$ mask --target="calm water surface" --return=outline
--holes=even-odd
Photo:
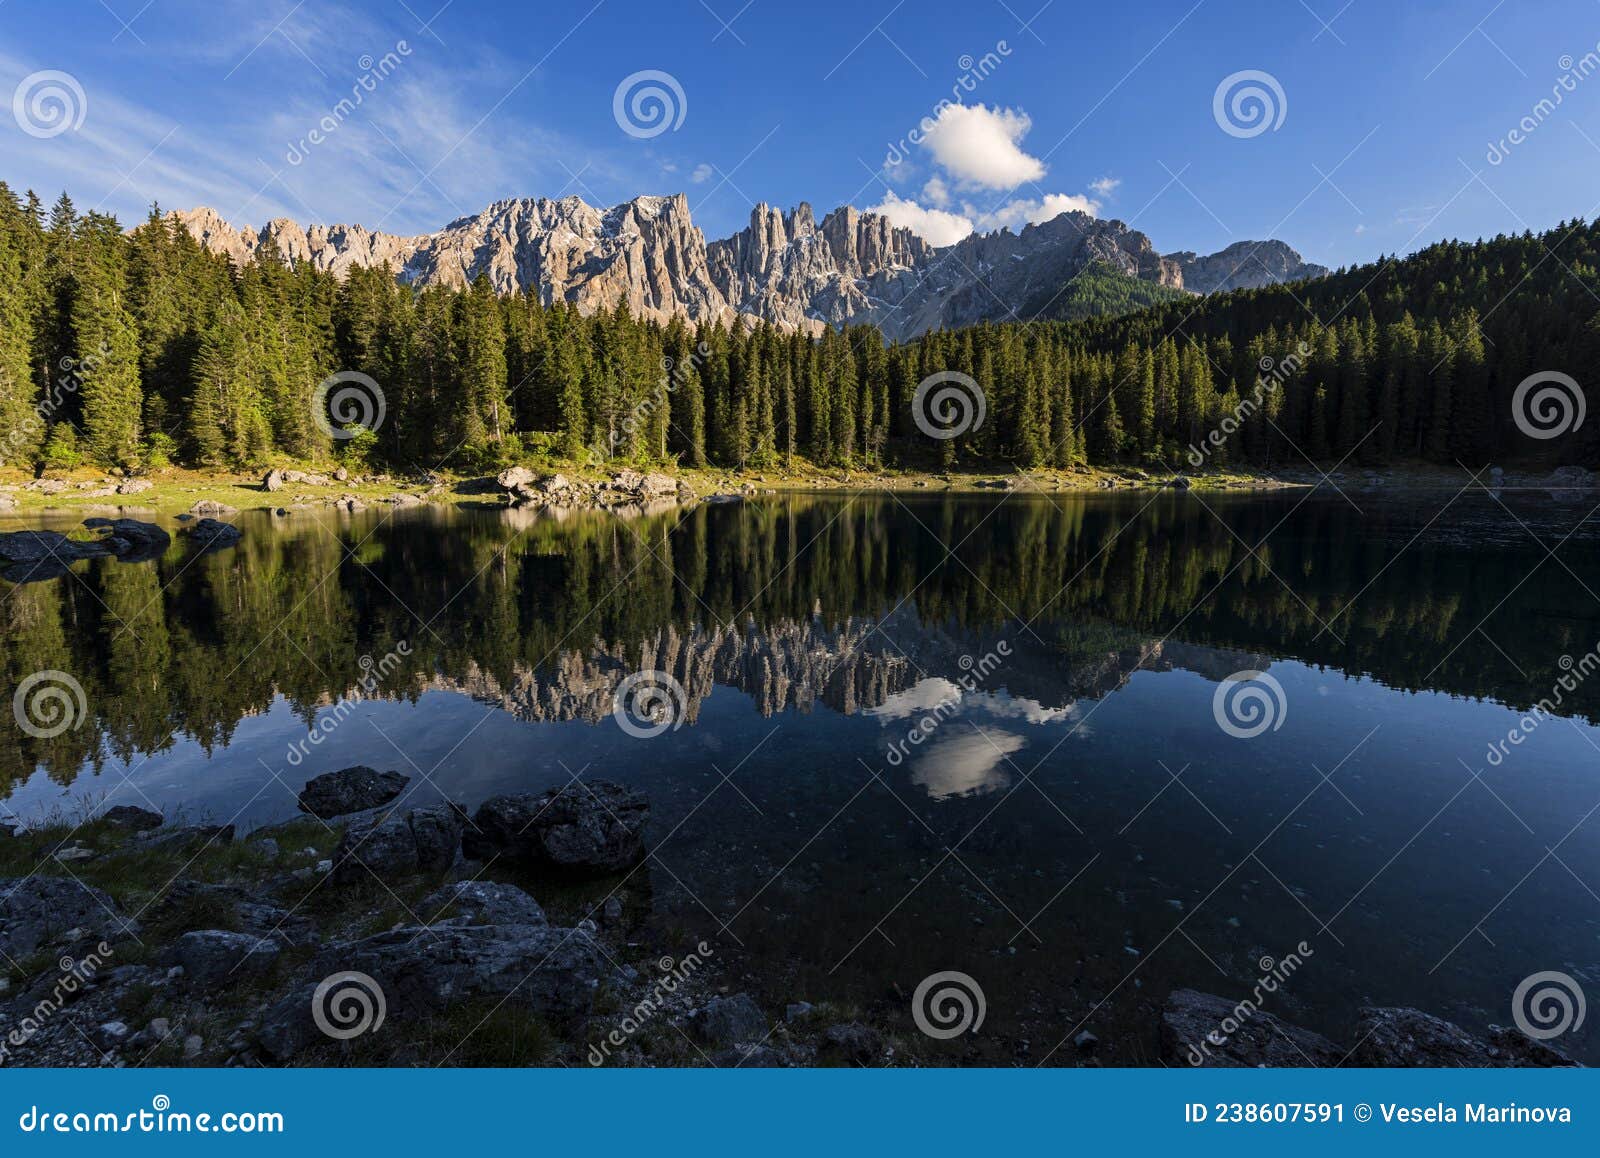
[[[0,793],[20,818],[128,802],[251,827],[295,815],[295,794],[310,776],[359,762],[412,774],[418,800],[540,790],[582,775],[636,785],[653,803],[654,856],[624,887],[662,935],[710,940],[723,952],[730,982],[768,1003],[833,1001],[910,1029],[908,995],[931,972],[962,969],[980,982],[988,1003],[983,1032],[947,1043],[950,1060],[1078,1062],[1071,1035],[1094,1031],[1102,1061],[1154,1063],[1159,1003],[1179,985],[1243,998],[1264,968],[1305,944],[1310,955],[1265,1008],[1344,1040],[1361,1004],[1410,1004],[1474,1027],[1510,1022],[1512,989],[1531,972],[1557,969],[1600,987],[1600,681],[1577,678],[1600,638],[1600,541],[1583,503],[1545,494],[1490,496],[828,496],[781,497],[635,519],[435,510],[279,518],[239,515],[247,539],[235,550],[135,564],[95,561],[53,581],[0,586],[8,685],[47,667],[73,674],[90,712],[81,728],[41,741],[0,717]],[[667,672],[680,690],[676,726],[639,739],[613,718],[615,689],[637,671]],[[1518,743],[1493,751],[1565,674],[1576,687]],[[1558,1044],[1600,1063],[1594,1020]],[[1265,672],[1242,700],[1237,671]]]

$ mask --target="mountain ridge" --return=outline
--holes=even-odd
[[[818,218],[807,201],[785,210],[759,202],[744,229],[712,241],[693,223],[686,194],[638,197],[601,209],[577,197],[504,199],[422,235],[391,234],[357,225],[305,225],[278,217],[259,228],[233,226],[208,206],[170,213],[204,247],[243,264],[264,248],[274,247],[285,259],[344,277],[351,268],[390,265],[408,284],[462,287],[484,274],[498,293],[528,290],[546,304],[565,299],[587,314],[624,303],[641,318],[731,323],[736,318],[767,321],[785,331],[821,332],[824,328],[866,323],[901,341],[934,329],[1049,315],[1049,306],[1091,267],[1174,291],[1209,293],[1327,275],[1282,241],[1238,242],[1215,254],[1159,253],[1148,236],[1121,221],[1070,211],[1047,221],[970,236],[940,249],[883,216],[846,205]]]

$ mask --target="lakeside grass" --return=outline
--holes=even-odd
[[[171,516],[187,511],[199,502],[214,502],[239,510],[325,506],[348,494],[371,506],[402,492],[442,505],[493,505],[501,501],[498,494],[463,485],[485,476],[437,471],[433,481],[391,472],[323,486],[292,484],[277,492],[266,491],[262,474],[174,468],[139,476],[153,485],[139,494],[103,496],[91,492],[120,481],[90,467],[50,472],[41,477],[66,483],[66,489],[54,495],[22,488],[35,477],[18,469],[0,469],[0,493],[16,504],[0,510],[0,517],[44,511],[81,511],[85,514],[146,511]],[[617,463],[601,468],[554,461],[528,463],[533,470],[597,482],[622,469],[656,470],[682,480],[700,496],[740,492],[748,486],[761,491],[840,490],[897,490],[968,491],[1010,488],[1021,491],[1068,492],[1161,486],[1173,476],[1172,472],[1131,467],[1109,468],[1082,466],[1066,469],[1044,468],[1022,472],[1003,469],[939,472],[822,467],[803,462],[757,470],[678,469]],[[1251,489],[1303,485],[1299,478],[1221,472],[1187,476],[1195,490]],[[281,467],[326,474],[328,465],[285,463]]]

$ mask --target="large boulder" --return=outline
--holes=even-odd
[[[207,517],[200,519],[184,530],[191,544],[203,551],[219,550],[237,544],[242,537],[242,531],[236,526]]]
[[[215,845],[232,843],[235,835],[234,824],[220,825],[198,824],[167,829],[154,829],[138,831],[134,835],[147,849],[186,847],[193,848],[197,853]]]
[[[370,879],[368,870],[382,879],[422,872],[441,872],[450,867],[460,848],[466,814],[457,804],[445,803],[422,807],[383,810],[352,820],[343,834],[333,856],[332,876],[335,883],[346,884]]]
[[[878,1064],[884,1051],[884,1039],[877,1030],[858,1022],[834,1024],[825,1030],[818,1046],[818,1058],[829,1063],[865,1066]]]
[[[312,975],[331,979],[342,973],[360,973],[378,988],[374,995],[362,979],[356,979],[374,1009],[380,1000],[387,1020],[420,1019],[469,999],[510,1002],[560,1026],[571,1026],[588,1016],[601,983],[622,983],[604,954],[584,931],[532,925],[404,927],[324,951],[313,965]],[[263,1050],[274,1059],[284,1061],[322,1038],[314,1011],[316,988],[307,984],[266,1011],[256,1037]],[[320,1002],[324,1022],[337,995],[337,987],[325,991]]]
[[[104,532],[104,537],[97,542],[108,549],[124,562],[140,562],[158,558],[171,546],[171,538],[167,531],[156,525],[128,518],[108,519],[101,516],[84,520],[83,525],[87,528]]]
[[[1288,1067],[1337,1065],[1345,1053],[1332,1042],[1318,1034],[1293,1025],[1259,1009],[1251,1010],[1219,996],[1188,989],[1174,990],[1163,1009],[1160,1031],[1162,1061],[1171,1066],[1226,1067]]]
[[[706,1044],[721,1045],[761,1042],[770,1032],[771,1027],[759,1006],[748,994],[740,993],[730,996],[714,998],[694,1014],[691,1020],[691,1027],[696,1037]]]
[[[167,887],[149,906],[146,912],[151,923],[182,932],[219,928],[251,935],[254,939],[272,938],[285,948],[319,941],[319,937],[311,918],[260,900],[255,893],[241,886],[179,878]]]
[[[0,560],[23,563],[51,560],[65,562],[94,557],[108,557],[115,554],[114,545],[104,540],[72,540],[60,532],[40,530],[26,530],[0,534]]]
[[[300,809],[322,819],[326,819],[379,807],[400,796],[411,778],[396,771],[379,772],[373,768],[358,765],[320,775],[308,781],[298,799]]]
[[[479,925],[522,925],[543,926],[549,923],[543,909],[534,898],[522,890],[510,885],[485,881],[470,880],[450,883],[428,895],[417,908],[417,915],[432,926],[448,921]]]
[[[100,819],[116,828],[128,831],[144,831],[159,828],[163,822],[163,816],[158,812],[130,805],[119,805],[111,808],[102,813]]]
[[[514,466],[501,471],[496,477],[496,483],[502,489],[508,491],[516,491],[524,487],[530,486],[539,477],[534,471],[524,466]]]
[[[204,989],[216,989],[263,976],[275,966],[281,951],[278,942],[242,933],[214,929],[187,932],[179,937],[173,949],[172,959],[184,969],[186,979],[191,985]]]
[[[1477,1037],[1456,1024],[1409,1007],[1369,1007],[1361,1010],[1354,1034],[1358,1043],[1351,1054],[1351,1064],[1369,1067],[1519,1068],[1572,1066],[1576,1063],[1556,1050],[1513,1029],[1491,1026],[1488,1040]]]
[[[13,962],[65,942],[104,941],[114,944],[125,939],[139,937],[139,922],[122,913],[116,901],[103,891],[73,879],[35,875],[24,879],[0,879],[0,955]]]
[[[628,869],[645,857],[643,833],[649,817],[649,805],[640,793],[607,781],[578,782],[542,793],[505,795],[491,798],[478,809],[472,826],[464,833],[463,848],[468,856],[483,860],[499,857],[528,866],[558,870],[575,875],[604,875]]]

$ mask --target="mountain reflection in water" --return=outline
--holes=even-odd
[[[1361,1003],[1411,1004],[1474,1026],[1503,1021],[1514,983],[1541,968],[1600,978],[1600,825],[1580,822],[1600,801],[1600,680],[1564,691],[1555,717],[1491,768],[1485,755],[1600,637],[1600,548],[1576,505],[1508,498],[1526,530],[1487,497],[1405,499],[1274,496],[895,496],[778,496],[632,518],[434,510],[238,519],[246,538],[234,550],[136,563],[90,560],[62,579],[0,587],[9,686],[45,668],[72,674],[89,709],[80,727],[40,738],[0,713],[0,791],[23,819],[84,802],[145,803],[249,826],[289,817],[306,778],[350,763],[397,769],[421,780],[419,794],[463,801],[563,784],[576,775],[623,780],[651,797],[657,853],[638,883],[657,922],[736,945],[768,1001],[823,1000],[892,1012],[933,968],[963,969],[984,983],[992,1021],[981,1037],[950,1044],[982,1061],[1038,1060],[1080,1021],[1102,1038],[1110,1060],[1150,1063],[1149,1030],[1169,989],[1246,990],[1260,960],[1307,940],[1317,952],[1271,1012],[1338,1034]],[[1224,733],[1212,712],[1219,681],[1244,670],[1265,671],[1284,689],[1283,718],[1251,741]],[[663,672],[682,689],[681,717],[651,740],[634,739],[612,717],[619,685],[643,671]],[[1564,1046],[1600,1061],[1588,1038]],[[1566,869],[1540,860],[1558,842]]]

